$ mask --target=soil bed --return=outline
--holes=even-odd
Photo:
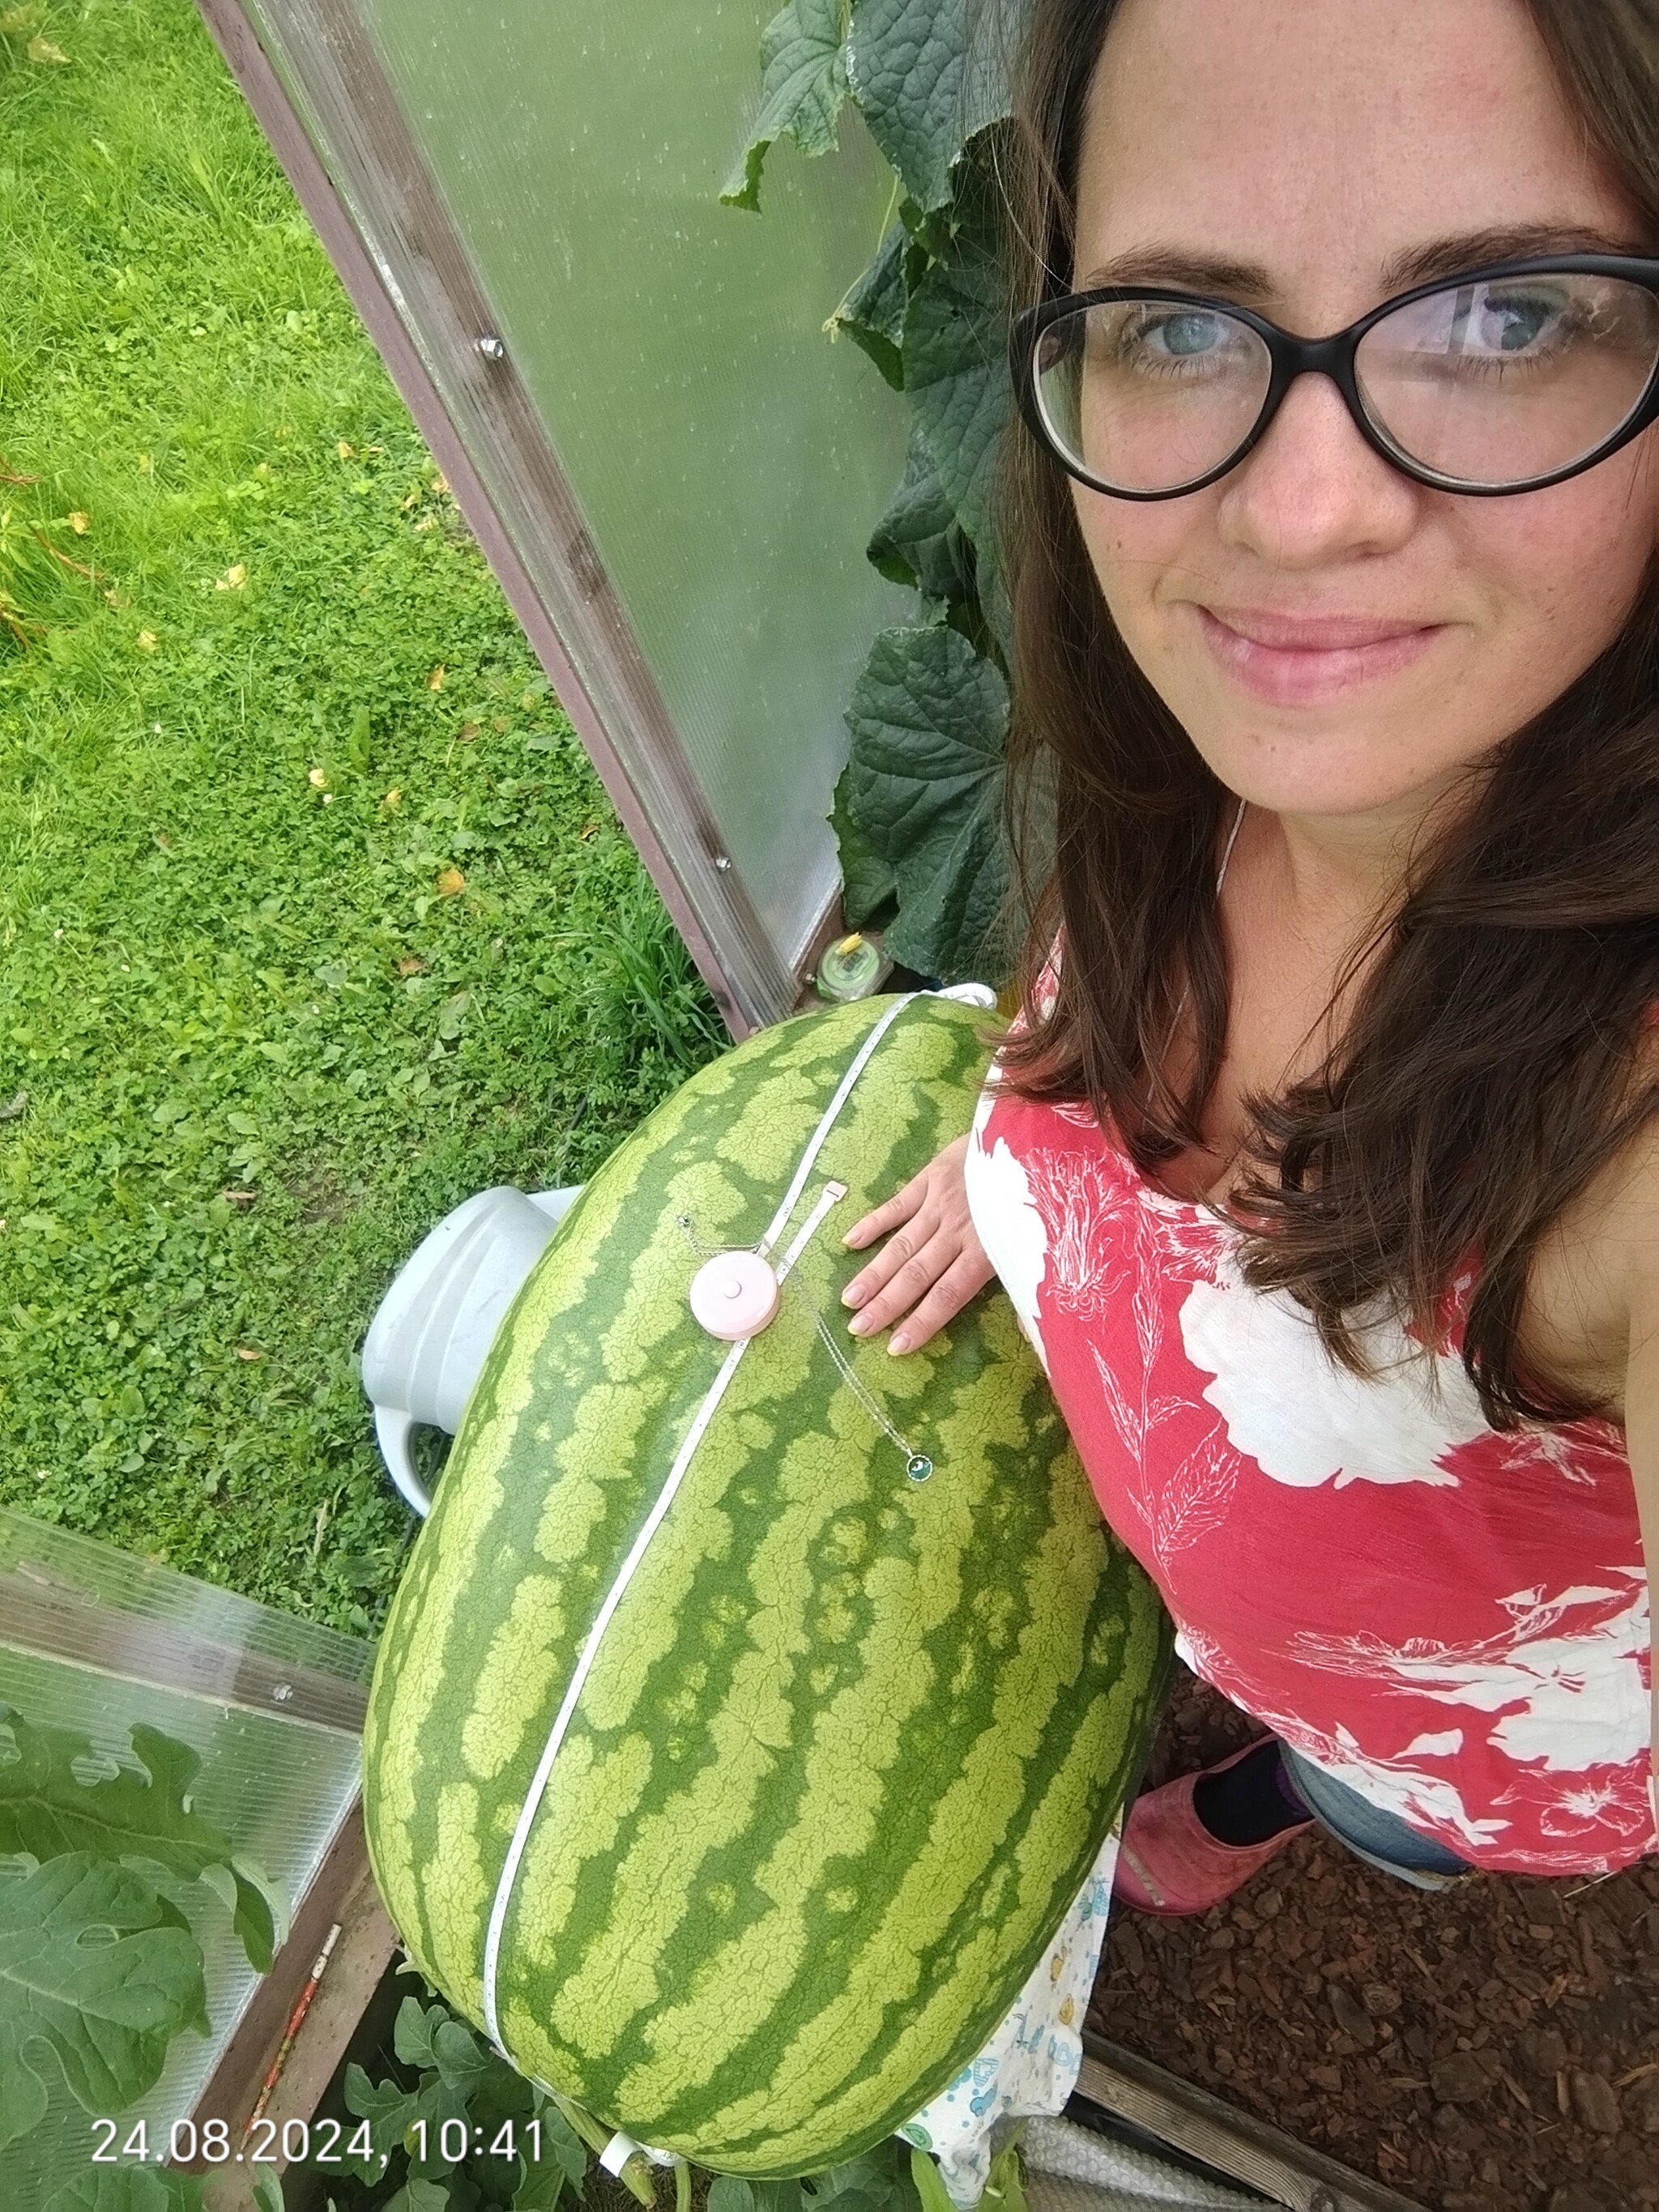
[[[1315,1829],[1226,1904],[1193,1921],[1158,1921],[1124,1911],[1114,1916],[1089,2017],[1097,2031],[1439,2212],[1624,2212],[1659,2205],[1659,1861],[1595,1882],[1486,1877],[1441,1896],[1417,1892],[1370,1869]],[[1182,1675],[1152,1759],[1146,1787],[1202,1765],[1258,1731],[1191,1675]]]

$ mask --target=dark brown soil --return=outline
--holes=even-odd
[[[1089,2017],[1096,2030],[1439,2212],[1627,2212],[1659,2205],[1659,1863],[1584,1883],[1492,1875],[1437,1896],[1375,1873],[1317,1829],[1302,1837],[1231,1901],[1194,1921],[1164,1921],[1115,1912]],[[1203,1765],[1258,1731],[1211,1691],[1184,1675],[1154,1751],[1146,1786]]]

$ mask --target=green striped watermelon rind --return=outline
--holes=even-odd
[[[1036,1364],[998,1295],[902,1363],[848,1339],[856,1370],[939,1470],[919,1488],[831,1370],[802,1298],[787,1292],[779,1320],[749,1351],[710,1436],[600,1651],[532,1834],[508,1919],[501,2006],[505,2039],[519,2064],[639,2139],[755,2179],[811,2172],[867,2148],[929,2101],[993,2033],[1085,1878],[1139,1759],[1169,1657],[1168,1628],[1149,1584],[1103,1529]],[[869,1001],[772,1030],[692,1079],[599,1172],[539,1266],[497,1340],[383,1638],[366,1737],[365,1790],[372,1856],[390,1911],[422,1969],[461,2011],[480,2019],[482,1929],[510,1832],[581,1636],[652,1500],[630,1473],[653,1428],[677,1442],[726,1352],[684,1323],[692,1254],[672,1218],[687,1212],[708,1244],[750,1243],[761,1233],[833,1083],[884,1006]],[[837,1232],[969,1124],[984,1054],[973,1012],[933,999],[904,1009],[860,1079],[796,1209],[797,1221],[830,1175],[850,1193],[801,1261],[805,1285],[828,1312],[854,1265]],[[1029,1685],[988,1731],[981,1670],[1000,1639],[1049,1687],[1037,1713]],[[885,1876],[887,1932],[859,1948],[847,1936],[874,1866]],[[966,1854],[980,1871],[949,1909],[949,1869]],[[952,1778],[931,1796],[903,1778],[933,1768]],[[778,1776],[793,1753],[794,1795],[784,1813]],[[601,1266],[608,1249],[632,1255],[625,1272]]]

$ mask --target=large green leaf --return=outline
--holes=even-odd
[[[41,2212],[199,2212],[204,2201],[204,2181],[191,2176],[134,2163],[88,2170],[54,2192],[43,2207]]]
[[[1001,672],[953,628],[940,626],[879,633],[846,714],[853,740],[845,781],[846,805],[871,845],[895,872],[900,912],[885,940],[895,958],[923,973],[956,981],[979,975],[997,953],[994,937],[1009,881],[1001,825],[1008,694]]]
[[[708,2212],[799,2212],[801,2196],[800,2183],[794,2181],[750,2181],[738,2178],[719,2176],[711,2184],[708,2199]]]
[[[912,430],[902,481],[868,543],[867,557],[881,574],[896,582],[911,586],[932,599],[948,604],[969,600],[975,590],[975,555],[957,522],[954,507],[933,464],[931,453],[919,429]]]
[[[896,2138],[842,2165],[810,2178],[803,2185],[802,2212],[915,2212],[915,2202],[907,2163],[901,2166],[902,2148]]]
[[[412,2175],[404,2185],[387,2203],[384,2212],[454,2212],[458,2191],[453,2182],[447,2185],[432,2179]]]
[[[282,1899],[259,1869],[235,1855],[230,1838],[190,1808],[190,1790],[202,1762],[191,1747],[143,1723],[131,1729],[131,1742],[143,1771],[125,1766],[88,1784],[76,1775],[76,1763],[96,1762],[90,1744],[73,1731],[33,1727],[14,1709],[0,1702],[0,1855],[25,1854],[44,1862],[66,1852],[88,1851],[110,1861],[149,1861],[182,1879],[203,1881],[227,1902],[250,1962],[260,1972],[269,1971],[283,1915]]]
[[[897,884],[892,867],[873,847],[857,816],[848,790],[851,770],[844,769],[836,786],[830,821],[836,839],[842,879],[842,913],[849,929],[883,928],[889,922],[896,902]]]
[[[805,155],[820,155],[836,147],[838,113],[848,94],[845,42],[848,0],[790,0],[763,32],[761,50],[763,74],[760,110],[744,152],[720,195],[723,203],[758,211],[761,174],[768,150],[779,137],[789,136]]]
[[[402,2149],[407,2128],[416,2114],[416,2095],[391,2079],[374,2083],[360,2064],[348,2063],[343,2087],[343,2098],[349,2113],[369,2123],[371,2149],[366,2157],[349,2154],[343,2158],[343,2167],[365,2183],[373,2183],[380,2175],[392,2154]]]
[[[556,2163],[545,2160],[535,2164],[520,2156],[520,2175],[511,2200],[512,2212],[556,2212],[565,2191],[565,2175]]]
[[[936,210],[949,198],[952,167],[969,138],[1008,112],[1006,58],[988,33],[994,14],[978,0],[856,0],[845,66],[854,96],[875,140],[921,209]]]
[[[906,386],[917,424],[942,485],[963,528],[977,546],[991,542],[993,489],[1001,442],[1013,405],[1007,362],[1006,293],[995,258],[975,243],[928,270],[909,301],[904,337]]]
[[[393,2046],[395,2057],[404,2064],[426,2069],[435,2069],[438,2063],[434,2042],[437,2029],[453,2016],[441,2002],[424,2007],[418,1996],[411,1994],[403,1998],[393,2024]]]
[[[25,1877],[0,1880],[0,2148],[36,2125],[46,2110],[54,2057],[71,2092],[90,2113],[122,2111],[155,2085],[173,2038],[190,2027],[208,2033],[201,1954],[187,1925],[137,1870],[77,1850],[53,1859]]]
[[[512,2198],[513,2212],[553,2212],[568,2191],[579,2199],[583,2196],[588,2156],[581,2142],[556,2107],[538,2092],[537,2111],[542,2125],[541,2144],[543,2157],[533,2164],[520,2153],[521,2174]],[[521,2129],[520,2142],[528,2140]]]
[[[988,550],[982,544],[977,550],[975,577],[981,608],[989,631],[1003,655],[1005,665],[1012,667],[1014,655],[1012,605],[1000,561],[995,556],[995,548]]]
[[[902,223],[891,226],[876,258],[854,284],[829,322],[832,334],[843,331],[867,354],[892,388],[902,389],[903,368],[901,350],[908,297],[906,264],[912,241]]]

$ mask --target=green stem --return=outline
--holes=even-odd
[[[652,2207],[655,2205],[654,2168],[642,2155],[635,2154],[627,2160],[618,2177],[635,2197],[644,2206]]]
[[[557,2092],[552,2092],[553,2102],[568,2124],[596,2157],[602,2154],[610,2139],[610,2132],[580,2106]]]
[[[891,195],[878,234],[874,252],[878,253],[896,216],[902,191],[902,180],[896,173]]]
[[[611,2139],[611,2131],[575,2103],[554,2091],[553,2101],[565,2119],[596,2158],[601,2157]],[[655,2191],[648,2161],[636,2154],[628,2160],[618,2177],[638,2202],[647,2207],[655,2206]]]

